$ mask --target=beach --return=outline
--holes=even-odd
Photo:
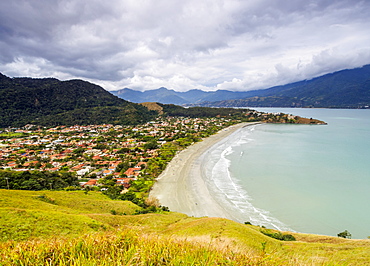
[[[327,122],[327,126],[273,124],[248,125],[240,124],[226,129],[197,143],[178,153],[160,176],[151,195],[157,197],[162,205],[168,206],[170,210],[197,217],[222,217],[242,223],[249,222],[253,224],[284,231],[294,231],[334,236],[347,229],[354,238],[366,238],[369,234],[370,213],[366,211],[369,198],[370,181],[369,176],[370,143],[368,137],[370,130],[369,110],[301,109],[270,109],[260,111],[292,113],[305,117],[317,117]]]
[[[184,213],[190,216],[199,217],[219,217],[233,219],[232,214],[218,203],[207,187],[205,182],[201,176],[202,169],[199,158],[205,155],[208,149],[215,145],[219,142],[239,129],[246,126],[255,124],[257,123],[240,123],[226,128],[207,138],[190,146],[177,154],[158,178],[150,194],[150,196],[158,199],[161,205],[166,206],[172,211]]]

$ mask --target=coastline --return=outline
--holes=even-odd
[[[207,216],[210,217],[217,217],[233,219],[231,215],[226,209],[219,205],[210,192],[201,176],[201,167],[196,165],[197,160],[210,148],[231,134],[244,127],[257,124],[261,122],[245,122],[228,127],[205,139],[190,146],[176,155],[158,178],[149,195],[158,199],[161,205],[166,206],[172,211],[177,212],[184,213],[190,216],[199,217]]]

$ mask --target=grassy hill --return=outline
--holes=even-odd
[[[130,202],[110,200],[98,192],[66,191],[30,191],[0,190],[0,265],[366,265],[370,260],[370,240],[352,240],[333,237],[291,233],[298,241],[280,241],[267,236],[260,231],[269,231],[257,226],[240,224],[223,218],[196,218],[177,213],[160,213],[140,215],[133,215],[138,207]]]

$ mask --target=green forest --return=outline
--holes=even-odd
[[[0,188],[6,189],[31,190],[39,190],[58,189],[62,189],[73,186],[79,186],[78,180],[75,174],[70,172],[66,172],[60,171],[56,172],[46,171],[20,171],[0,170]]]
[[[0,110],[0,128],[9,126],[16,127],[32,124],[45,126],[68,125],[80,124],[81,125],[110,123],[111,124],[133,125],[149,121],[157,114],[153,111],[149,111],[143,106],[125,101],[111,94],[99,86],[85,81],[79,80],[60,81],[52,78],[39,79],[29,78],[10,78],[0,74],[0,97],[1,101]]]

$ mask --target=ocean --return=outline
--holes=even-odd
[[[255,108],[260,111],[271,112],[281,112],[324,120],[329,125],[260,124],[242,128],[211,148],[202,160],[203,170],[202,176],[212,194],[223,207],[228,210],[232,219],[242,223],[246,222],[275,229],[334,236],[347,229],[354,238],[364,239],[370,236],[370,110],[337,109]]]

